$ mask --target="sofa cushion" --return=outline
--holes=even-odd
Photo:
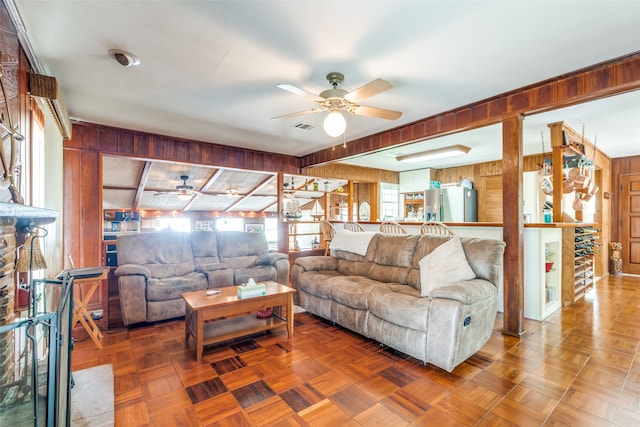
[[[330,293],[331,298],[335,301],[343,305],[357,309],[364,310],[368,309],[367,299],[369,294],[374,287],[381,283],[362,276],[337,276],[327,280],[332,286]]]
[[[375,254],[374,261],[376,264],[400,267],[411,267],[413,262],[417,243],[421,236],[391,235],[383,235],[379,237],[378,245],[378,249]]]
[[[368,300],[368,305],[370,313],[381,319],[396,325],[426,332],[428,328],[429,308],[432,300],[425,298],[421,298],[419,291],[410,286],[406,285],[387,283],[374,287],[371,291]]]
[[[232,269],[239,269],[255,267],[256,263],[257,256],[239,256],[235,257],[221,257],[221,263],[225,264],[228,267]]]
[[[381,282],[390,283],[397,283],[406,284],[406,279],[410,269],[405,267],[401,267],[375,264],[373,262],[367,272],[367,277],[374,280]]]
[[[338,263],[337,268],[338,272],[346,276],[366,276],[370,267],[374,264],[371,262],[356,261],[345,259],[338,259]]]
[[[152,278],[159,278],[159,279],[172,277],[185,275],[194,272],[195,268],[195,265],[193,260],[181,263],[165,264],[147,264],[146,266],[148,269]]]
[[[160,279],[188,274],[195,271],[195,265],[191,246],[189,233],[170,231],[165,231],[154,233],[146,233],[120,236],[117,243],[118,251],[118,260],[120,265],[129,264],[139,264],[147,267],[151,277]]]
[[[254,266],[256,267],[245,268],[241,268],[234,270],[234,284],[237,285],[246,284],[250,278],[253,278],[255,282],[270,281],[275,281],[277,277],[276,271],[275,267],[271,266]]]
[[[328,270],[326,271],[309,271],[299,275],[299,282],[297,287],[314,296],[329,299],[330,298],[331,287],[334,285],[328,282],[330,278],[340,275],[336,270]]]
[[[209,264],[201,264],[196,267],[197,271],[202,272],[212,271],[225,270],[229,269],[225,264],[219,263],[213,263]]]
[[[236,231],[220,231],[216,233],[218,253],[222,263],[224,259],[249,256],[257,257],[268,253],[268,245],[264,233],[252,233]]]
[[[453,237],[439,246],[419,261],[420,273],[421,295],[426,296],[434,289],[445,284],[450,283],[474,279],[476,275],[469,265],[459,237]]]
[[[181,293],[186,292],[207,289],[208,285],[208,281],[206,277],[203,273],[192,272],[187,274],[176,277],[160,278],[152,278],[147,281],[147,285],[146,296],[148,301],[163,301],[181,298]]]
[[[217,244],[216,233],[213,231],[196,230],[191,232],[191,247],[196,267],[200,267],[206,264],[214,264],[220,262],[217,249]]]

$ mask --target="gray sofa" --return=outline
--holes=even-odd
[[[504,242],[490,239],[456,238],[433,236],[386,235],[377,233],[369,237],[368,247],[359,254],[334,246],[343,231],[334,236],[331,246],[331,256],[319,256],[298,258],[292,270],[292,286],[297,289],[298,304],[308,311],[423,361],[437,366],[449,372],[480,349],[491,335],[497,311],[497,287],[502,286]],[[458,246],[459,259],[450,255],[443,248],[453,247],[454,243]],[[469,267],[464,279],[460,281],[460,272]],[[346,238],[353,240],[359,233],[353,233]]]
[[[189,233],[169,231],[135,234],[120,236],[117,241],[118,267],[114,272],[117,277],[124,324],[128,325],[143,322],[151,322],[183,316],[185,312],[185,304],[181,296],[182,292],[244,284],[252,277],[255,281],[273,280],[288,286],[290,268],[288,255],[279,253],[270,253],[264,233],[197,231]]]

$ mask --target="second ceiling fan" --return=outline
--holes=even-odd
[[[167,191],[158,191],[154,193],[154,196],[157,196],[165,194],[176,194],[177,198],[183,201],[187,201],[197,194],[200,194],[200,192],[195,190],[193,186],[187,184],[187,180],[189,179],[189,176],[185,175],[180,176],[180,180],[182,180],[182,184],[176,186],[175,190]]]
[[[330,111],[324,123],[325,132],[334,137],[342,134],[346,125],[342,111],[357,115],[366,116],[391,120],[395,120],[402,116],[402,112],[375,107],[361,105],[360,101],[368,98],[390,89],[393,87],[388,81],[378,78],[350,92],[338,87],[344,80],[344,74],[337,72],[330,72],[326,77],[332,87],[317,95],[289,84],[279,84],[278,87],[298,95],[306,96],[318,104],[317,108],[275,117],[272,119],[280,119],[324,111]]]

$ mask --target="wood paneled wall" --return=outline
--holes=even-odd
[[[102,178],[100,157],[98,152],[89,150],[64,149],[63,155],[64,169],[63,173],[64,191],[64,258],[65,268],[71,268],[68,257],[72,256],[75,267],[85,267],[102,265],[101,252],[102,230],[103,221],[102,212],[102,195],[101,186]]]
[[[135,158],[161,160],[241,169],[300,174],[299,158],[292,156],[258,151],[198,141],[194,141],[87,123],[74,123],[73,132],[78,132],[71,140],[65,142],[65,148],[71,148],[97,151],[103,154],[125,156]]]
[[[373,183],[384,182],[394,184],[399,184],[399,173],[393,171],[362,167],[353,165],[335,163],[313,167],[305,168],[301,171],[306,175],[327,178],[350,180],[356,182],[368,182]]]
[[[439,169],[435,169],[435,180],[445,183],[454,182],[459,182],[463,179],[466,178],[472,181],[477,185],[480,181],[482,177],[487,176],[500,175],[503,173],[502,168],[502,160],[492,161],[457,167]],[[543,163],[543,156],[540,154],[538,155],[527,156],[523,158],[523,172],[536,171],[540,169]],[[548,160],[551,155],[546,155]]]

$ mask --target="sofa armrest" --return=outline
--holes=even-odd
[[[266,266],[274,265],[278,260],[283,259],[288,259],[288,255],[283,253],[271,252],[273,253],[269,253],[259,256],[256,260],[256,265],[268,265]]]
[[[273,265],[276,270],[276,281],[286,286],[289,286],[290,273],[291,269],[289,259],[287,255],[283,258],[276,259]]]
[[[120,266],[116,269],[114,273],[117,277],[129,275],[141,275],[148,279],[151,277],[151,273],[149,269],[143,265],[131,264],[125,264]]]
[[[310,256],[306,257],[297,258],[295,264],[301,267],[305,271],[337,270],[338,264],[338,259],[330,256]]]
[[[428,296],[432,299],[439,298],[455,300],[463,304],[473,304],[492,296],[497,295],[497,287],[488,281],[481,279],[472,279],[472,280],[450,283],[433,289]]]
[[[137,323],[147,321],[146,283],[148,278],[141,274],[120,274],[118,278],[118,285],[123,322],[126,326]]]
[[[196,271],[206,273],[212,271],[225,270],[230,268],[225,264],[221,263],[208,263],[210,264],[205,264],[201,265],[196,268]]]
[[[234,273],[232,269],[226,268],[221,268],[223,269],[209,270],[203,272],[207,276],[208,286],[209,289],[232,286],[234,285]]]

